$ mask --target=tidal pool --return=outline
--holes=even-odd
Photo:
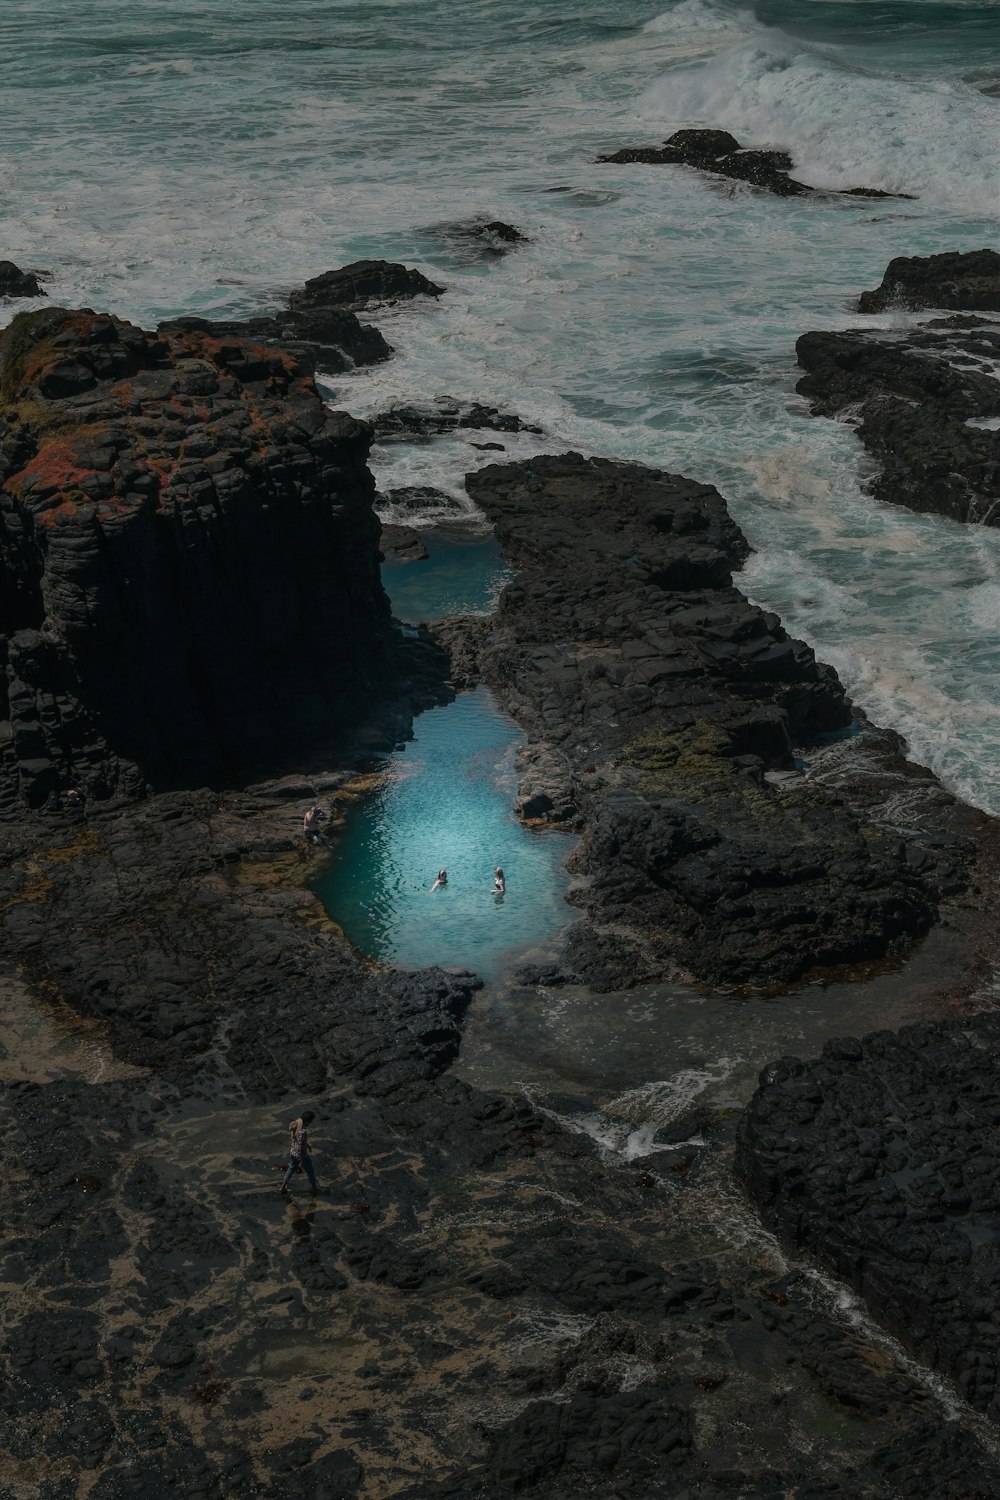
[[[360,951],[403,966],[461,965],[491,979],[519,957],[539,949],[546,951],[573,916],[563,897],[568,881],[564,866],[575,839],[567,834],[525,828],[515,817],[511,806],[517,779],[514,757],[526,738],[482,686],[416,718],[414,739],[386,762],[383,783],[350,806],[327,868],[314,888],[329,913]],[[493,870],[498,864],[505,872],[507,888],[504,896],[493,895]],[[448,870],[447,886],[430,890],[440,868]]]
[[[433,533],[422,533],[430,558],[420,562],[403,562],[387,557],[382,568],[382,580],[397,618],[411,623],[458,614],[491,612],[501,589],[515,571],[503,560],[499,543],[491,536]]]

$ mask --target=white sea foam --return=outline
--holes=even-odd
[[[753,25],[748,35],[699,66],[673,69],[643,94],[638,107],[646,120],[673,127],[700,124],[729,128],[745,145],[784,147],[795,157],[795,176],[816,187],[834,189],[867,186],[916,195],[922,200],[972,214],[995,215],[1000,209],[996,164],[1000,150],[1000,125],[994,102],[962,82],[911,80],[856,69],[801,45],[782,33]]]

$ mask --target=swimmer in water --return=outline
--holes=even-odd
[[[493,894],[502,895],[505,893],[505,878],[503,870],[497,866],[494,871],[494,875]]]
[[[430,889],[432,892],[438,888],[446,886],[448,878],[446,869],[441,869],[438,873],[437,877]]]

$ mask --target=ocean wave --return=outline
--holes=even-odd
[[[811,50],[782,33],[753,25],[747,35],[702,64],[672,69],[644,91],[637,104],[648,121],[673,127],[703,124],[731,129],[745,144],[783,146],[793,152],[796,176],[816,187],[834,189],[863,186],[913,194],[958,212],[993,217],[999,205],[995,170],[1000,141],[997,109],[985,95],[958,80],[922,81],[861,70],[836,57]]]

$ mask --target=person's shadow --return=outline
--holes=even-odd
[[[295,1199],[291,1198],[288,1204],[288,1209],[293,1234],[296,1240],[301,1242],[309,1239],[311,1235],[318,1205],[318,1201],[314,1198],[310,1199],[305,1209],[300,1208]]]

